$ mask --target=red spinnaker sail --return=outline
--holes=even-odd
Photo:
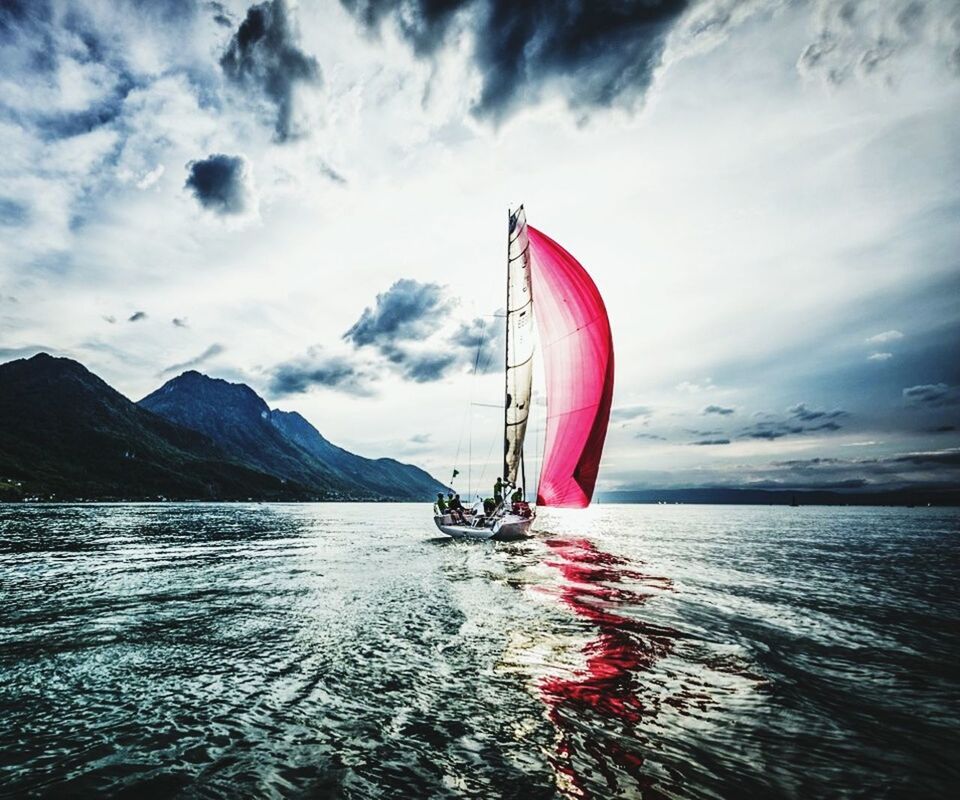
[[[604,303],[593,281],[581,265],[561,246],[532,226],[528,226],[535,314],[543,355],[547,394],[547,419],[544,454],[537,499],[539,505],[573,508],[586,507],[591,501],[596,481],[610,413],[613,389],[614,361],[611,331]]]

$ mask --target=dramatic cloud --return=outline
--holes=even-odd
[[[271,0],[250,7],[244,20],[231,40],[220,61],[225,76],[239,87],[255,93],[267,101],[272,108],[275,134],[278,141],[286,141],[294,136],[294,95],[297,84],[320,84],[321,73],[317,60],[300,49],[295,25],[287,0]]]
[[[702,412],[705,415],[716,414],[714,415],[728,416],[734,413],[735,409],[731,407],[724,407],[717,405],[707,405]]]
[[[29,209],[26,204],[11,198],[0,196],[0,226],[11,227],[17,227],[26,224],[29,220]]]
[[[865,340],[867,344],[885,344],[890,342],[899,340],[903,338],[903,333],[898,330],[889,330],[877,334],[870,337]]]
[[[128,322],[136,322],[141,321],[147,318],[147,313],[141,310],[135,312],[128,318]],[[108,321],[112,321],[109,318]]]
[[[166,375],[171,373],[180,372],[197,367],[210,359],[224,352],[226,348],[222,344],[214,343],[198,355],[181,363],[171,365],[163,369],[159,375]]]
[[[891,359],[893,356],[893,354],[889,352],[875,352],[870,354],[867,358],[868,361],[885,361]]]
[[[377,346],[387,353],[394,352],[400,342],[424,339],[438,328],[452,306],[452,301],[445,297],[442,287],[438,284],[421,282],[411,279],[402,279],[397,281],[385,292],[378,294],[374,306],[365,309],[356,323],[343,335],[343,339],[357,346]]]
[[[459,361],[458,355],[453,353],[403,353],[402,358],[395,361],[400,367],[403,376],[418,383],[425,383],[442,379]]]
[[[464,362],[479,374],[485,374],[503,369],[504,345],[504,327],[501,320],[478,317],[467,323],[461,323],[450,339],[453,345],[462,349]]]
[[[831,432],[839,430],[842,426],[835,420],[849,416],[848,412],[840,409],[829,410],[811,409],[802,402],[788,409],[788,417],[784,419],[763,419],[747,427],[739,434],[741,438],[747,438],[771,441],[791,435],[801,435],[814,432]]]
[[[831,411],[810,409],[802,402],[788,409],[791,417],[806,422],[817,420],[835,419],[847,416],[847,412],[837,409]]]
[[[315,387],[323,387],[358,396],[369,396],[373,394],[370,378],[351,361],[343,356],[326,354],[318,349],[312,349],[306,358],[280,364],[273,368],[269,383],[269,391],[273,396],[305,393]]]
[[[920,385],[902,389],[902,394],[905,401],[910,405],[932,407],[941,407],[960,403],[960,390],[956,387],[951,387],[943,383]]]
[[[911,51],[922,50],[931,55],[952,73],[960,75],[960,5],[954,0],[818,0],[814,9],[818,36],[800,55],[797,66],[801,73],[817,75],[830,84],[841,84],[852,78],[878,78],[888,82],[895,77],[897,61]]]
[[[255,203],[251,172],[245,157],[220,154],[212,154],[205,159],[192,161],[187,164],[188,175],[184,188],[190,190],[202,206],[220,215],[234,215],[241,214],[251,209]]]
[[[716,439],[708,439],[691,442],[692,445],[703,446],[728,445],[731,443],[730,439],[724,438],[718,438]]]
[[[642,98],[660,64],[666,36],[688,5],[687,0],[539,0],[535,2],[511,2],[492,0],[340,0],[343,5],[369,28],[376,29],[388,18],[419,56],[430,56],[462,29],[470,32],[473,45],[472,60],[481,77],[480,93],[473,107],[477,114],[497,121],[508,115],[523,100],[536,100],[548,87],[563,94],[572,108],[584,113],[595,107],[631,106]]]
[[[896,463],[908,463],[919,466],[941,466],[956,467],[960,468],[960,448],[952,448],[946,450],[910,453],[895,457],[887,460]]]
[[[480,317],[462,323],[451,333],[440,333],[456,303],[439,284],[418,282],[412,279],[397,280],[386,292],[378,294],[374,306],[365,308],[358,321],[341,337],[355,348],[372,348],[385,358],[384,368],[418,384],[440,380],[459,367],[484,373],[499,369],[503,335],[502,326]]]

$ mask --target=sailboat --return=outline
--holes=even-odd
[[[508,224],[503,473],[504,488],[502,500],[492,508],[479,502],[471,508],[454,511],[435,509],[434,521],[441,532],[459,538],[510,540],[527,537],[538,507],[585,508],[592,500],[608,425],[613,392],[614,362],[611,328],[603,300],[591,277],[577,260],[554,240],[528,224],[523,205],[508,214]],[[527,504],[524,446],[531,405],[537,328],[546,386],[546,426],[543,457],[534,508]],[[521,500],[511,499],[515,492]]]

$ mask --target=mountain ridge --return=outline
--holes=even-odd
[[[0,499],[19,499],[23,497],[109,499],[405,500],[429,500],[443,486],[421,469],[389,459],[365,459],[328,442],[301,414],[272,410],[252,388],[190,370],[169,381],[136,404],[75,360],[41,354],[0,364]],[[284,415],[295,415],[309,449],[287,436]],[[326,447],[330,464],[320,456]]]

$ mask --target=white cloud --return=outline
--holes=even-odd
[[[898,330],[888,330],[869,337],[864,341],[869,344],[882,344],[903,339],[904,334]]]
[[[889,352],[874,352],[867,357],[867,360],[872,361],[885,361],[893,358],[893,354]]]

